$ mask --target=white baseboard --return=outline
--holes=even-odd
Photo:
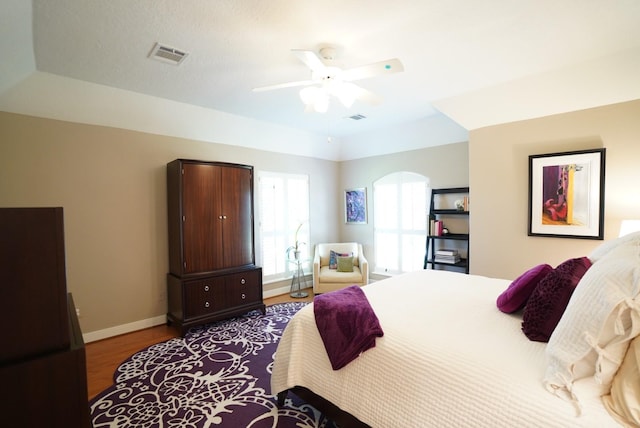
[[[146,319],[130,323],[112,327],[83,334],[84,343],[88,343],[112,337],[123,334],[129,333],[147,328],[158,326],[166,323],[166,315],[162,315],[155,317]],[[285,286],[263,292],[263,298],[265,299],[289,293],[290,291],[290,286]],[[376,282],[376,280],[370,278],[370,282]]]
[[[163,315],[129,323],[83,334],[83,339],[85,343],[88,343],[131,332],[164,324],[166,323],[166,315]]]
[[[270,290],[263,292],[263,298],[265,299],[285,294],[288,294],[290,291],[290,286],[285,286],[287,287],[282,287]]]
[[[83,339],[85,343],[88,343],[144,329],[161,325],[166,323],[166,315],[162,315],[155,317],[146,319],[130,323],[112,327],[83,334]],[[289,293],[290,291],[290,285],[281,287],[263,292],[263,297],[265,299]]]

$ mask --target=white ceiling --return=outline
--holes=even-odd
[[[35,70],[208,108],[319,134],[344,137],[419,120],[443,113],[467,129],[640,98],[640,0],[401,0],[393,2],[358,0],[106,0],[33,0],[32,7],[23,7],[24,0],[9,0],[1,23],[3,63],[10,54],[16,62],[0,66],[0,91],[14,85],[32,66]],[[359,81],[360,85],[383,97],[384,104],[374,107],[357,102],[348,110],[333,102],[328,114],[306,113],[298,96],[299,87],[256,93],[251,88],[309,78],[308,69],[291,53],[291,49],[315,50],[328,44],[338,48],[338,63],[347,68],[396,57],[404,64],[405,72]],[[190,53],[179,67],[147,58],[156,41]],[[32,12],[32,46],[22,46],[30,41],[17,15]],[[361,113],[368,118],[357,122],[343,117]]]

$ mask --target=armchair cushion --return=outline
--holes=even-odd
[[[354,266],[352,272],[340,272],[336,269],[329,269],[327,265],[320,269],[320,284],[326,287],[338,284],[340,286],[331,288],[338,289],[345,287],[343,286],[358,284],[362,285],[362,274],[359,268]]]

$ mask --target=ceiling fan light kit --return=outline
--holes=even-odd
[[[312,86],[301,89],[300,93],[300,97],[305,106],[305,112],[314,112],[325,113],[328,111],[329,101],[329,94],[322,88]]]
[[[322,61],[333,61],[335,54],[335,48],[325,47],[320,50],[320,57],[316,52],[305,50],[291,50],[311,71],[311,80],[297,81],[256,88],[252,89],[257,92],[298,86],[305,86],[300,91],[299,95],[305,106],[305,111],[327,113],[331,96],[337,98],[346,108],[350,108],[356,100],[362,101],[372,105],[380,104],[382,100],[379,96],[351,82],[377,76],[404,71],[402,63],[397,59],[392,59],[344,70],[328,64]]]
[[[350,108],[353,104],[358,96],[358,86],[349,82],[344,82],[336,80],[330,80],[323,83],[321,87],[312,86],[306,87],[300,90],[300,97],[306,107],[305,111],[311,111],[325,113],[328,111],[331,96],[336,97],[346,108]]]

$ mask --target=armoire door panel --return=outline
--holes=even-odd
[[[223,186],[221,194],[222,211],[224,216],[223,225],[223,232],[225,245],[223,250],[224,254],[224,267],[247,265],[254,263],[253,246],[253,223],[252,174],[250,169],[230,167],[222,169],[222,178]]]
[[[183,228],[184,272],[188,273],[212,271],[223,267],[222,230],[222,220],[220,216],[220,200],[217,196],[220,190],[220,167],[206,164],[192,164],[186,163],[184,167],[183,180]]]

